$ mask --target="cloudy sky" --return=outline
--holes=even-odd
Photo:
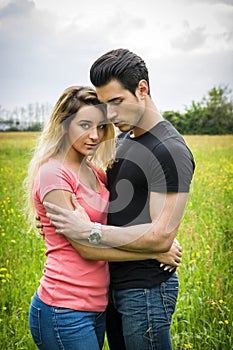
[[[90,85],[89,76],[89,68],[96,58],[111,49],[122,47],[130,49],[144,58],[149,69],[150,75],[152,95],[160,110],[177,110],[181,111],[193,101],[199,101],[213,86],[226,85],[233,89],[233,0],[77,0],[0,0],[0,105],[4,108],[11,109],[17,106],[21,107],[34,102],[54,104],[64,89],[72,85]]]

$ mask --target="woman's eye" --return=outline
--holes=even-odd
[[[101,129],[105,129],[106,128],[106,124],[101,124],[97,126],[99,127],[97,128]]]
[[[82,128],[87,130],[88,128],[89,130],[90,125],[86,123],[83,123],[79,125],[82,127]]]

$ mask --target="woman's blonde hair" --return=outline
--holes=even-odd
[[[106,106],[100,103],[97,97],[95,90],[90,87],[73,86],[66,89],[56,103],[47,124],[44,128],[39,138],[31,160],[28,167],[28,175],[24,182],[24,186],[26,194],[26,212],[33,227],[35,227],[35,222],[36,212],[34,206],[32,193],[35,177],[41,165],[49,159],[62,151],[65,144],[65,140],[70,122],[71,122],[80,108],[87,105],[94,106],[102,111],[106,118]],[[94,154],[88,158],[89,161],[98,167],[105,169],[112,164],[115,158],[115,129],[112,123],[107,123],[107,117],[106,122],[105,135],[100,145]]]

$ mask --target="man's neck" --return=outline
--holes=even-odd
[[[140,124],[136,126],[132,129],[132,137],[137,137],[143,134],[153,128],[155,125],[164,120],[164,119],[158,110],[156,106],[151,99],[148,101],[147,102],[147,106],[143,115],[140,121]]]

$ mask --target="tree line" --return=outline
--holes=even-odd
[[[164,111],[163,116],[173,124],[181,134],[214,134],[218,135],[225,134],[233,134],[233,102],[232,91],[226,86],[213,87],[208,93],[206,97],[205,95],[200,102],[192,102],[191,106],[185,108],[185,112],[181,113],[172,111]]]
[[[177,111],[165,111],[162,113],[165,119],[171,122],[181,134],[233,134],[233,101],[232,90],[227,87],[229,86],[215,86],[198,102],[192,102],[190,107],[186,107],[184,114]],[[12,111],[8,111],[0,106],[0,131],[40,131],[50,115],[52,108],[53,107],[49,104],[30,103],[26,108],[16,108]]]
[[[25,107],[16,107],[11,111],[4,108],[0,105],[0,131],[38,131],[42,130],[43,126],[47,120],[50,114],[52,109],[52,105],[48,103],[40,104],[37,102],[35,103],[30,103]]]

